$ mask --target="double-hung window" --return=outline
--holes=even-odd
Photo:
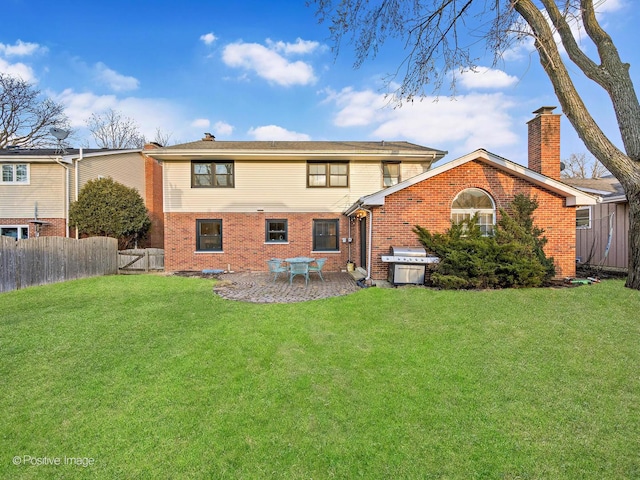
[[[400,162],[382,162],[383,176],[383,187],[389,187],[398,184],[400,181]]]
[[[338,238],[339,240],[339,220],[313,219],[313,251],[338,251],[339,247]]]
[[[203,219],[199,220],[196,220],[196,251],[222,251],[222,220],[220,219],[211,220],[207,219]]]
[[[286,219],[266,219],[266,236],[265,241],[268,243],[286,243],[288,240],[288,223]]]
[[[587,229],[591,228],[591,208],[589,207],[576,208],[576,228],[583,229]]]
[[[349,166],[348,162],[307,162],[308,178],[307,183],[308,187],[349,187],[348,177],[349,171]]]
[[[230,161],[215,161],[208,160],[204,161],[191,161],[191,186],[194,188],[230,188],[234,187],[234,162]]]
[[[1,179],[2,183],[7,184],[29,184],[29,171],[28,164],[2,164],[2,175]]]

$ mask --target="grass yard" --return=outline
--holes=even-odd
[[[0,295],[0,478],[229,478],[548,479],[609,479],[640,478],[640,292],[625,289],[621,280],[576,288],[447,292],[416,288],[362,290],[349,296],[296,304],[260,305],[223,300],[211,293],[212,280],[159,276],[113,276],[32,288]]]

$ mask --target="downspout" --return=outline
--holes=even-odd
[[[65,181],[64,204],[65,228],[65,235],[68,239],[70,233],[69,224],[69,210],[70,178],[70,172],[68,166],[62,163],[61,162],[61,158],[56,158],[55,161],[61,166],[65,169]]]
[[[75,201],[79,200],[78,199],[79,191],[79,161],[83,159],[83,148],[79,148],[79,156],[76,160],[75,165]],[[79,237],[79,231],[77,227],[76,226],[75,233],[76,239],[80,238]]]
[[[351,229],[351,216],[347,216],[348,222],[348,263],[352,262],[351,257],[351,244],[350,239],[352,238]]]

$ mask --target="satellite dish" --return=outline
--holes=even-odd
[[[54,127],[51,127],[49,131],[52,135],[58,139],[58,141],[61,141],[67,138],[70,133],[70,131],[65,130]]]

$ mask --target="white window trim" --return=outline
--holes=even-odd
[[[30,163],[2,163],[0,166],[0,184],[5,185],[30,185]],[[13,179],[17,178],[17,174],[16,170],[18,166],[22,165],[26,166],[27,174],[26,181],[10,181],[8,182],[3,180],[2,170],[5,165],[9,165],[13,166]]]
[[[4,225],[0,225],[0,235],[1,233],[1,229],[15,228],[20,229],[25,228],[27,231],[27,238],[29,238],[29,225],[6,225],[2,224]]]
[[[450,210],[450,217],[453,222],[454,214],[467,214],[473,217],[476,213],[483,214],[492,214],[492,231],[495,232],[496,218],[496,205],[494,200],[491,194],[484,190],[476,187],[472,187],[464,189],[457,193],[452,202],[452,206]],[[490,199],[492,205],[492,209],[486,208],[482,209],[468,208],[454,208],[453,205],[458,197],[463,193],[472,190],[481,192],[485,195]]]
[[[591,229],[592,219],[592,211],[591,207],[587,206],[585,207],[580,207],[576,208],[576,229]],[[587,210],[588,212],[588,221],[587,225],[578,226],[577,223],[577,212],[580,210]]]

